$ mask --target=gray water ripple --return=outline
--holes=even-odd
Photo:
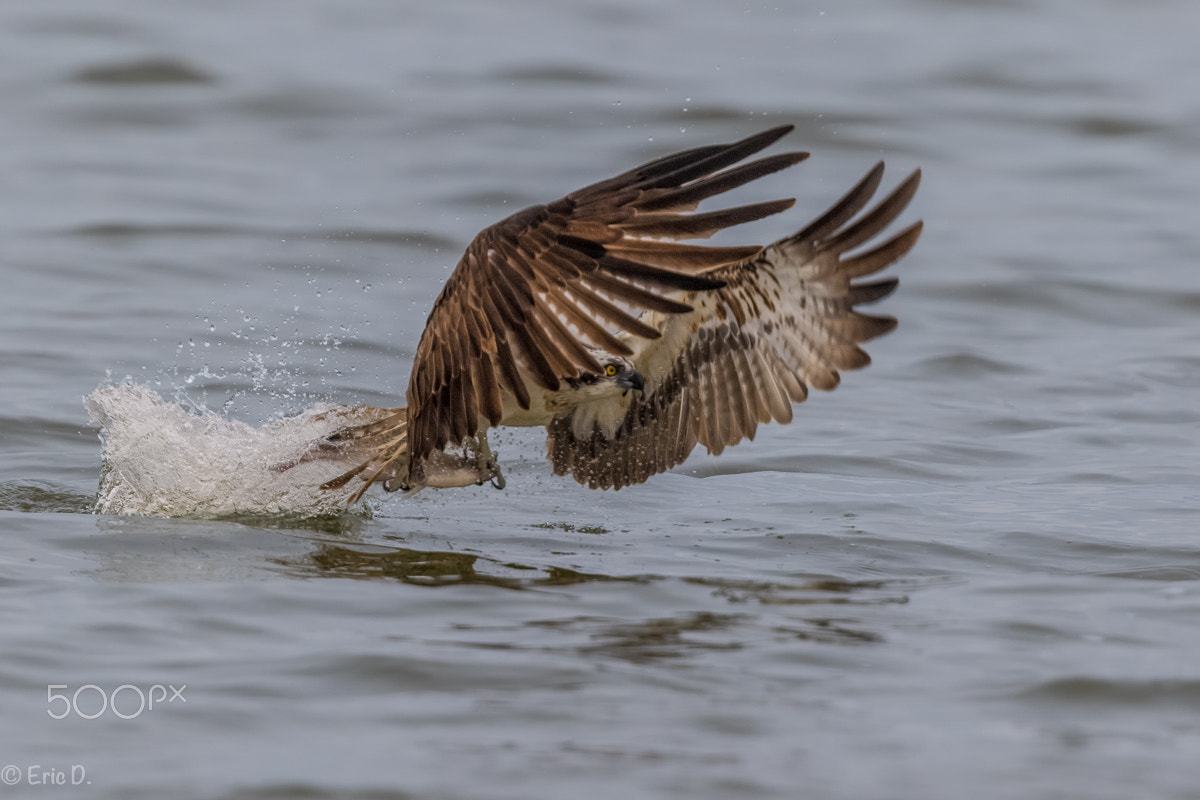
[[[1094,707],[1133,707],[1142,708],[1160,706],[1175,712],[1195,711],[1200,708],[1200,681],[1171,679],[1142,681],[1117,680],[1081,677],[1055,679],[1022,693],[1022,698],[1044,703]]]
[[[28,513],[89,513],[95,501],[95,494],[82,494],[75,487],[51,481],[25,481],[0,481],[0,511],[14,511]]]
[[[71,80],[83,84],[120,87],[198,84],[214,84],[218,80],[207,71],[180,60],[172,58],[149,58],[139,60],[110,62],[96,65],[82,69],[72,76]]]

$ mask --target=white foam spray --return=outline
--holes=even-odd
[[[95,512],[109,514],[184,517],[287,514],[317,516],[346,512],[348,498],[360,484],[355,479],[339,490],[321,490],[319,485],[353,466],[337,459],[309,461],[284,470],[281,466],[296,462],[310,446],[349,421],[361,422],[350,407],[324,403],[297,415],[256,427],[209,412],[193,413],[165,400],[149,387],[130,384],[100,387],[83,400],[93,424],[99,426],[103,448],[103,471]]]

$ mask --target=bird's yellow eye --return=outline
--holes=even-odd
[[[617,375],[618,370],[616,366],[612,364],[606,365],[606,375],[610,377]]]

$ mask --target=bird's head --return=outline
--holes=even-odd
[[[566,378],[567,384],[578,393],[580,400],[605,398],[625,394],[630,390],[643,391],[645,386],[644,378],[635,368],[632,361],[624,357],[607,354],[602,354],[596,359],[603,369],[601,373],[583,373],[578,378]]]

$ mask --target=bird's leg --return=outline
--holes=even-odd
[[[486,429],[482,429],[474,440],[475,461],[480,477],[479,482],[480,486],[485,480],[489,480],[496,489],[504,489],[506,484],[501,472],[497,456],[491,449],[487,439]]]
[[[504,481],[495,457],[488,444],[484,432],[464,441],[454,452],[436,451],[430,454],[423,464],[424,487],[441,489],[480,485],[489,480],[498,488],[504,488]]]

